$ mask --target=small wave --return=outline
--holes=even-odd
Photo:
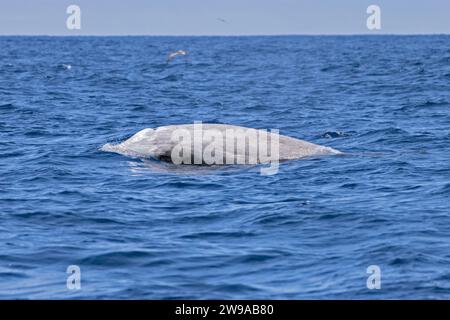
[[[322,138],[328,138],[326,139],[335,138],[349,136],[351,136],[351,134],[349,133],[338,131],[328,131],[319,136]]]
[[[228,239],[245,238],[256,235],[252,232],[236,231],[234,232],[201,232],[188,234],[181,236],[181,238],[186,239],[225,239],[230,238]]]
[[[215,291],[229,293],[234,294],[237,292],[241,293],[246,292],[257,292],[261,291],[261,290],[253,286],[240,283],[235,283],[237,284],[226,284],[216,285],[214,289]]]
[[[4,272],[0,272],[0,278],[5,279],[11,278],[18,279],[23,279],[27,278],[27,275],[24,273],[23,272],[21,273],[14,271],[2,271]]]
[[[361,134],[360,137],[367,137],[376,136],[376,137],[380,136],[380,138],[384,138],[387,136],[409,136],[410,134],[409,132],[403,129],[399,128],[392,127],[388,127],[388,128],[372,130]]]
[[[438,189],[433,191],[432,193],[435,195],[450,195],[450,183],[448,183]]]
[[[340,66],[336,65],[329,65],[324,67],[323,67],[319,70],[322,72],[326,72],[336,70],[340,68]]]
[[[414,107],[426,107],[443,106],[448,106],[450,102],[447,100],[442,100],[436,101],[428,100],[425,102],[417,105]]]
[[[180,76],[174,75],[169,75],[165,77],[164,77],[158,80],[162,81],[175,82],[179,80]]]
[[[422,102],[414,104],[404,106],[399,109],[401,111],[410,111],[434,108],[438,108],[443,107],[448,108],[450,105],[450,101],[446,100],[439,100],[435,101],[431,100],[427,100],[424,102]]]
[[[262,104],[258,104],[254,105],[247,106],[243,109],[246,111],[259,111],[268,110],[272,110],[268,105]]]
[[[0,108],[9,109],[14,109],[14,105],[11,103],[6,103],[4,104],[0,104]]]
[[[81,264],[84,265],[109,266],[113,265],[118,266],[122,266],[135,263],[133,261],[143,259],[145,260],[151,257],[154,257],[154,253],[146,251],[134,250],[129,251],[123,251],[109,252],[101,254],[97,254],[86,257],[81,260]]]
[[[275,260],[279,258],[279,255],[271,254],[248,254],[241,256],[233,259],[233,263],[253,264],[258,263],[267,262],[271,260]]]
[[[214,66],[214,64],[202,62],[198,63],[193,64],[193,66],[197,68],[205,67],[209,67]]]

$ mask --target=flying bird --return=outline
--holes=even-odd
[[[188,52],[184,50],[177,50],[179,51],[169,53],[168,58],[167,56],[167,61],[168,63],[174,59],[176,57],[180,55],[182,56],[187,55]]]

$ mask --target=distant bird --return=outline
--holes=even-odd
[[[228,23],[225,19],[221,18],[218,18],[216,19],[224,23]]]
[[[184,50],[177,50],[179,51],[169,53],[167,60],[168,63],[173,60],[176,56],[183,55],[181,56],[187,55],[188,52]]]

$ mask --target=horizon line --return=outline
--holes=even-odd
[[[204,34],[163,34],[0,34],[0,37],[277,37],[300,36],[449,36],[450,33],[379,33],[376,32],[372,33],[303,33],[281,34]]]

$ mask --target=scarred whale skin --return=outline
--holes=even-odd
[[[171,125],[144,129],[138,132],[128,139],[118,144],[106,144],[102,147],[102,151],[113,152],[131,157],[142,158],[152,158],[171,162],[171,156],[173,150],[180,141],[173,138],[173,134],[179,131],[188,132],[194,137],[194,128],[195,124],[185,124],[183,125]],[[259,134],[262,132],[266,134],[269,147],[271,141],[278,141],[278,148],[277,156],[279,161],[297,159],[314,156],[340,154],[341,152],[332,148],[318,145],[298,139],[263,130],[224,124],[201,124],[202,132],[211,131],[222,133],[224,140],[220,146],[226,145],[225,138],[227,130],[240,133]],[[235,159],[235,163],[248,163],[248,150],[239,150],[235,147],[232,156]],[[263,163],[275,160],[257,157],[257,163]],[[202,141],[202,150],[209,144],[214,143],[214,141]],[[227,153],[224,146],[224,156],[230,157],[230,151]],[[237,139],[246,139],[245,135],[239,136],[238,134]],[[192,157],[196,151],[192,146]],[[221,164],[228,164],[225,160]]]

